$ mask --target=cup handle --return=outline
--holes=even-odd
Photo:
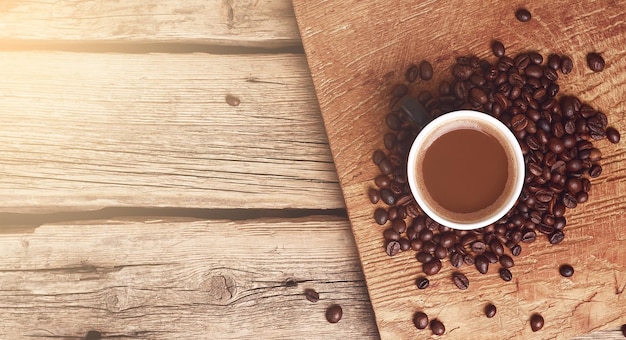
[[[420,127],[423,127],[429,123],[433,119],[426,110],[422,104],[415,99],[409,95],[404,95],[395,105],[395,109],[399,109],[400,112],[404,115],[414,124]]]

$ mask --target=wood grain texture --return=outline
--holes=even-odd
[[[113,1],[83,0],[49,1],[4,0],[0,4],[0,39],[12,41],[29,40],[35,41],[50,40],[73,42],[82,44],[94,42],[172,43],[186,43],[219,45],[264,47],[268,48],[300,45],[300,39],[290,1],[284,0],[261,1],[255,0],[207,0],[171,1],[145,0]]]
[[[428,336],[429,332],[417,331],[411,323],[412,314],[419,309],[444,321],[449,336],[466,339],[549,338],[564,339],[602,329],[615,329],[626,321],[626,305],[623,292],[626,285],[626,261],[624,232],[626,203],[626,144],[613,145],[603,141],[597,144],[603,153],[603,175],[594,180],[589,202],[569,212],[565,242],[551,247],[543,238],[525,249],[522,257],[517,260],[512,283],[503,283],[494,267],[487,275],[480,275],[472,268],[463,267],[472,283],[467,291],[460,291],[450,282],[451,266],[445,261],[443,270],[434,276],[428,292],[418,292],[413,282],[421,269],[410,251],[390,259],[383,251],[382,229],[372,219],[374,208],[369,202],[366,193],[378,171],[371,161],[372,151],[383,147],[382,138],[387,131],[383,120],[389,109],[390,93],[394,84],[403,81],[406,67],[423,59],[431,60],[435,67],[435,76],[431,82],[418,82],[412,90],[435,89],[441,80],[450,78],[450,67],[456,56],[471,54],[491,58],[489,48],[492,38],[505,42],[509,56],[527,50],[536,50],[546,55],[551,52],[571,55],[575,64],[574,72],[560,79],[562,93],[574,94],[607,114],[611,125],[626,133],[626,103],[622,94],[626,92],[626,33],[622,24],[626,19],[626,3],[617,1],[596,1],[592,7],[583,1],[547,1],[528,3],[533,19],[526,24],[515,20],[513,13],[519,5],[487,0],[456,3],[441,1],[396,1],[386,2],[349,0],[344,2],[294,0],[295,11],[338,173],[382,339],[402,339]],[[600,51],[608,62],[604,72],[594,74],[585,65],[585,54],[591,51]],[[533,312],[543,313],[547,324],[541,332],[532,333],[527,320]],[[481,306],[491,300],[498,306],[498,316],[490,321],[481,316]],[[577,272],[571,280],[558,276],[558,265],[565,262],[574,264]]]
[[[304,56],[285,54],[269,55],[149,54],[107,54],[32,52],[0,52],[0,146],[0,210],[6,212],[32,212],[98,209],[104,207],[268,208],[303,208],[312,209],[343,208],[343,201]],[[242,103],[231,107],[225,99],[228,94],[238,97]]]
[[[89,330],[100,331],[105,338],[126,339],[272,339],[376,338],[377,332],[349,225],[346,220],[311,217],[306,219],[230,221],[178,221],[150,220],[133,222],[117,220],[92,222],[82,224],[44,225],[29,233],[0,234],[0,318],[0,338],[5,339],[82,339]],[[325,318],[325,309],[332,303],[342,304],[344,313],[340,323],[330,325]],[[317,304],[307,301],[303,294],[305,288],[313,288],[321,295]]]

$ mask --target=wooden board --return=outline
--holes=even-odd
[[[576,95],[608,115],[610,124],[626,134],[626,102],[623,95],[626,91],[626,33],[622,22],[626,21],[626,3],[617,1],[547,1],[527,3],[534,19],[523,24],[513,17],[518,4],[487,0],[466,2],[428,1],[328,1],[294,0],[295,11],[360,256],[381,337],[386,340],[430,337],[430,332],[416,330],[411,321],[414,311],[421,310],[445,322],[448,336],[465,339],[546,338],[564,339],[601,329],[615,329],[626,321],[625,289],[626,285],[626,240],[624,233],[626,222],[626,141],[614,146],[605,141],[598,144],[603,153],[604,174],[594,180],[589,202],[569,212],[565,241],[553,247],[542,238],[525,249],[522,258],[517,258],[513,281],[506,283],[500,279],[493,265],[488,275],[479,275],[474,268],[462,267],[472,283],[467,291],[459,291],[450,281],[451,267],[446,260],[443,270],[432,278],[431,287],[425,291],[417,291],[414,281],[421,269],[410,251],[390,259],[383,250],[382,228],[375,224],[372,217],[374,208],[365,195],[378,171],[371,161],[372,151],[383,147],[382,142],[392,86],[403,80],[406,67],[423,59],[431,60],[435,67],[435,78],[427,83],[419,82],[414,90],[433,89],[443,79],[450,79],[450,67],[456,56],[472,54],[491,58],[489,47],[493,38],[504,41],[510,55],[527,50],[536,50],[545,55],[552,52],[570,55],[575,63],[575,71],[559,80],[562,92]],[[585,54],[592,51],[600,51],[608,62],[604,72],[594,74],[585,65]],[[541,332],[532,333],[527,319],[535,311],[545,316],[546,324]],[[557,268],[562,263],[572,263],[578,272],[570,279],[560,277]],[[499,307],[495,319],[486,319],[482,314],[482,305],[491,301]]]
[[[235,222],[224,220],[198,221],[181,221],[153,218],[135,221],[121,220],[96,221],[79,224],[44,225],[33,230],[0,233],[0,318],[0,339],[83,339],[89,330],[99,331],[107,339],[313,339],[331,338],[354,339],[374,338],[378,335],[348,221],[343,219],[314,216],[301,219],[260,219]],[[340,323],[330,325],[325,318],[325,309],[332,303],[342,304],[344,313]],[[312,304],[302,295],[306,288],[316,289],[321,299]]]
[[[42,1],[5,0],[0,3],[0,38],[2,49],[28,47],[36,49],[46,45],[46,41],[73,43],[79,48],[99,48],[90,43],[113,43],[119,46],[124,43],[160,43],[199,44],[272,48],[294,46],[300,46],[300,40],[290,0],[270,1],[198,0],[176,1],[143,0],[115,1],[82,0]]]
[[[34,212],[99,209],[105,207],[259,208],[288,208],[329,209],[344,208],[312,84],[304,56],[290,54],[258,55],[76,53],[51,52],[2,52],[0,56],[0,178],[0,212]],[[225,99],[228,94],[240,98],[239,106],[230,106]]]

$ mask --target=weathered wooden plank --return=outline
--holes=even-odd
[[[199,0],[177,1],[142,0],[114,1],[82,0],[50,1],[32,1],[10,0],[0,2],[0,40],[21,41],[31,41],[52,40],[81,43],[98,42],[133,42],[137,43],[156,42],[168,42],[239,46],[269,47],[300,46],[300,40],[290,0],[272,0],[268,1],[248,0]]]
[[[211,208],[342,208],[343,202],[304,56],[287,54],[267,55],[149,54],[105,54],[37,52],[0,52],[0,166],[0,210],[14,212],[97,209],[108,206]],[[224,98],[229,94],[238,97],[242,103],[231,107]]]
[[[29,233],[0,234],[0,339],[48,338],[79,339],[92,329],[107,337],[125,339],[269,339],[376,338],[377,332],[350,227],[346,220],[312,217],[305,219],[286,220],[216,221],[99,221],[85,224],[44,225]],[[324,317],[325,310],[332,302],[343,306],[344,316],[338,324],[329,324]],[[302,294],[307,287],[319,291],[320,299],[317,303],[310,303]]]
[[[426,337],[429,331],[417,331],[410,321],[412,314],[421,309],[447,324],[446,336],[467,339],[550,338],[565,339],[595,330],[612,329],[626,322],[623,288],[626,284],[626,264],[624,231],[626,204],[626,145],[623,139],[617,146],[604,141],[596,143],[603,153],[602,176],[592,179],[593,186],[587,203],[567,212],[566,239],[560,244],[551,247],[543,236],[517,258],[512,281],[506,284],[499,278],[495,264],[485,276],[466,266],[457,270],[466,273],[472,283],[466,291],[459,291],[449,279],[454,269],[445,258],[442,271],[432,277],[428,292],[417,292],[414,281],[422,272],[413,250],[390,258],[384,252],[384,239],[380,228],[373,220],[374,207],[367,198],[367,192],[379,170],[371,161],[372,151],[383,147],[383,135],[389,131],[384,123],[394,83],[403,82],[407,66],[424,59],[433,62],[435,75],[430,82],[418,81],[410,86],[414,95],[425,89],[436,90],[443,79],[450,79],[450,68],[457,56],[472,54],[496,61],[489,48],[492,39],[503,40],[509,55],[531,50],[568,55],[574,60],[574,71],[566,75],[559,74],[560,93],[575,95],[607,115],[609,123],[624,134],[626,130],[626,72],[626,26],[617,24],[626,21],[626,3],[612,0],[595,1],[592,8],[584,1],[544,1],[526,2],[533,18],[524,24],[515,19],[514,13],[519,4],[489,0],[463,2],[435,1],[362,1],[294,0],[294,6],[347,206],[382,339]],[[595,74],[586,66],[585,55],[593,51],[601,52],[606,60],[606,69]],[[543,313],[547,325],[539,332],[533,333],[528,325],[528,319],[533,312]],[[557,269],[561,263],[572,263],[578,272],[570,279],[561,278]],[[496,319],[486,321],[481,309],[490,300],[499,307]]]

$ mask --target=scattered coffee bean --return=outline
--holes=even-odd
[[[606,136],[609,141],[614,144],[615,144],[619,143],[620,139],[620,134],[616,129],[612,127],[608,127],[606,130]]]
[[[415,65],[410,65],[405,75],[406,80],[410,83],[412,83],[416,81],[419,75],[419,70],[417,66]]]
[[[598,53],[592,52],[593,53],[588,53],[586,57],[587,64],[590,69],[595,72],[599,72],[603,70],[605,66],[605,62],[602,56]]]
[[[499,261],[502,266],[502,267],[507,269],[512,267],[514,266],[514,262],[512,258],[509,256],[505,254],[504,253],[501,257],[500,255]]]
[[[419,290],[420,289],[425,289],[429,286],[429,282],[428,278],[424,277],[420,277],[416,279],[416,284]]]
[[[424,60],[420,62],[419,67],[419,75],[422,80],[429,80],[432,78],[433,74],[433,68],[429,61]]]
[[[530,326],[533,332],[535,332],[543,328],[544,324],[544,320],[542,316],[539,314],[533,314],[530,319]]]
[[[477,270],[482,274],[483,274],[487,273],[489,265],[489,261],[487,257],[486,256],[481,254],[482,255],[477,255],[474,259],[474,263]]]
[[[574,269],[571,265],[567,264],[564,264],[559,267],[559,273],[564,277],[571,277],[574,273]]]
[[[340,321],[342,317],[343,312],[341,306],[340,306],[336,304],[332,304],[334,305],[329,306],[326,311],[326,318],[328,322],[332,323],[336,323]]]
[[[515,246],[511,247],[511,252],[513,256],[519,256],[521,253],[521,246],[519,245],[513,245]]]
[[[567,56],[563,56],[561,59],[560,68],[561,73],[564,74],[570,74],[573,69],[573,62],[571,58]]]
[[[492,52],[497,58],[501,57],[505,55],[505,48],[502,42],[495,40],[494,40],[491,45]]]
[[[423,312],[419,311],[414,314],[413,321],[414,324],[417,329],[424,329],[429,325],[429,321],[428,316]]]
[[[456,272],[452,274],[452,279],[455,285],[461,290],[466,290],[469,286],[469,282],[468,278],[462,273]]]
[[[231,106],[239,106],[240,104],[240,100],[238,97],[228,94],[225,98],[227,104]]]
[[[425,275],[432,275],[436,274],[441,270],[442,266],[441,262],[438,258],[434,258],[424,263],[423,262],[422,269]]]
[[[487,318],[493,318],[495,315],[497,310],[495,305],[494,305],[490,303],[485,306],[484,312]]]
[[[383,208],[377,208],[374,213],[374,218],[377,224],[378,223],[380,225],[384,225],[388,220],[388,212]]]
[[[438,335],[443,335],[445,332],[445,327],[443,323],[437,319],[433,319],[430,323],[430,328],[433,334]]]
[[[515,17],[521,22],[527,22],[531,20],[531,14],[528,10],[524,8],[519,8],[521,9],[517,9],[515,13]]]
[[[305,289],[304,294],[307,300],[311,302],[315,303],[319,301],[319,293],[314,290],[315,289],[307,288],[309,289]]]
[[[380,199],[380,195],[378,191],[379,190],[373,189],[375,188],[370,188],[368,191],[368,195],[371,203],[376,204]]]
[[[500,268],[499,270],[499,274],[502,280],[507,281],[511,281],[512,279],[512,274],[509,269],[504,268]]]
[[[389,243],[388,241],[386,248],[386,252],[388,256],[393,256],[397,255],[400,251],[401,250],[401,246],[399,242],[397,241],[390,241]]]

